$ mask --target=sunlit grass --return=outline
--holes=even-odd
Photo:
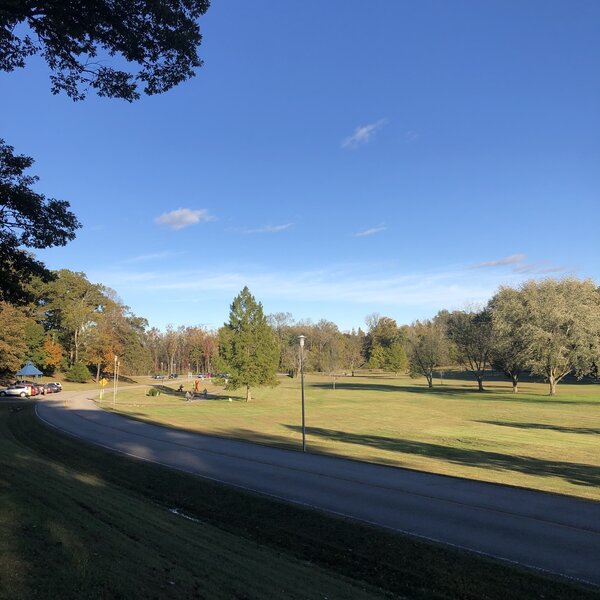
[[[409,600],[504,600],[508,598],[543,598],[547,600],[592,600],[600,597],[596,590],[454,549],[429,543],[280,502],[110,452],[63,435],[37,421],[31,404],[1,403],[0,412],[0,598],[24,600],[111,598],[309,599],[405,598]]]
[[[478,393],[474,381],[448,380],[429,391],[423,380],[388,376],[337,377],[335,391],[330,377],[307,375],[306,380],[306,415],[308,450],[415,469],[574,495],[600,500],[600,386],[596,384],[566,384],[559,386],[559,396],[549,397],[545,384],[522,382],[519,394],[512,394],[509,382],[499,381],[488,383],[486,393]],[[163,392],[157,398],[145,395],[155,381],[147,379],[145,387],[120,390],[114,406],[111,391],[100,405],[139,418],[214,435],[241,438],[261,443],[298,448],[301,442],[300,380],[282,377],[278,387],[255,389],[251,403],[243,403],[243,393],[227,391],[207,381],[201,382],[199,390],[208,389],[209,399],[186,402],[183,394],[173,391],[182,382],[186,391],[194,381],[157,382]]]

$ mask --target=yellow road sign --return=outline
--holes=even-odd
[[[102,387],[104,387],[108,384],[108,380],[106,378],[102,378],[99,382]]]

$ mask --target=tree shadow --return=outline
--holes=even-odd
[[[600,487],[600,466],[556,461],[486,451],[457,448],[437,444],[372,435],[353,433],[309,426],[305,431],[310,435],[339,442],[366,446],[388,451],[442,459],[455,464],[504,471],[515,471],[530,475],[559,477],[576,485]],[[301,427],[294,425],[285,425],[288,429],[299,432]]]
[[[394,392],[404,392],[428,394],[433,394],[454,395],[478,392],[476,385],[473,389],[467,388],[459,388],[448,386],[437,386],[431,389],[426,387],[410,386],[399,384],[367,383],[336,382],[336,390],[353,391],[359,391]],[[309,387],[319,389],[332,390],[332,383],[312,383]]]
[[[133,379],[130,377],[119,374],[118,377],[118,381],[124,383],[137,384],[138,382],[137,380]]]
[[[155,389],[161,393],[166,395],[173,396],[181,398],[185,398],[185,391],[178,391],[174,388],[164,385],[153,385],[151,389]]]
[[[494,421],[480,420],[475,422],[522,429],[534,429],[549,430],[566,433],[600,435],[600,428],[570,427],[550,424],[534,423],[521,423],[502,421]]]
[[[533,404],[555,404],[590,406],[600,406],[600,402],[593,400],[564,400],[557,397],[544,396],[540,395],[533,396],[518,394],[514,394],[506,387],[499,388],[492,383],[486,386],[484,381],[485,392],[479,392],[475,381],[472,387],[457,387],[449,385],[436,385],[432,388],[416,385],[368,383],[338,382],[335,390],[354,391],[372,391],[384,393],[398,393],[402,392],[430,396],[434,395],[443,396],[452,400],[461,400],[480,401],[483,397],[486,401]],[[332,383],[311,383],[310,388],[332,390]]]

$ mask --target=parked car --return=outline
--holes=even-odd
[[[178,374],[172,373],[170,374],[169,374],[168,378],[171,379],[176,379],[178,376]]]
[[[52,383],[48,383],[43,386],[43,392],[44,394],[57,393],[61,391],[61,387],[60,389],[55,383],[51,382]]]
[[[32,395],[32,390],[31,386],[19,384],[20,385],[13,385],[0,391],[0,396],[12,396],[27,397]]]
[[[156,379],[164,379],[166,375],[156,374],[151,376],[153,377],[151,378]]]
[[[59,382],[49,382],[49,384],[56,386],[58,389],[58,391],[62,391],[62,384]]]
[[[25,380],[16,381],[14,385],[22,385],[31,387],[31,395],[35,396],[44,393],[42,384],[38,382],[34,382]]]

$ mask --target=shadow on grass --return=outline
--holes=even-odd
[[[336,382],[336,390],[359,391],[394,392],[403,392],[433,394],[453,395],[466,394],[478,392],[476,385],[472,389],[468,388],[459,388],[448,386],[436,386],[432,389],[425,387],[403,385],[402,383],[395,384],[369,383]],[[319,389],[332,390],[332,383],[313,383],[308,387]]]
[[[512,394],[508,388],[499,389],[494,387],[493,381],[483,385],[487,388],[483,393],[478,391],[475,381],[472,387],[457,387],[449,385],[436,385],[432,388],[415,385],[368,383],[338,382],[335,390],[356,391],[372,391],[386,393],[400,392],[432,396],[437,395],[453,400],[487,401],[534,404],[552,404],[600,406],[600,402],[592,400],[566,400],[554,397],[539,395]],[[332,383],[312,383],[310,388],[332,390]]]
[[[162,394],[181,398],[185,400],[185,391],[177,391],[177,389],[164,385],[155,385],[151,388],[158,390]]]
[[[566,433],[600,435],[600,428],[570,427],[550,424],[532,423],[521,423],[502,421],[494,421],[480,420],[476,422],[520,429],[533,429],[548,430]]]
[[[118,381],[121,383],[137,384],[139,382],[138,381],[127,376],[121,375],[118,376]],[[112,376],[111,379],[112,381]]]
[[[357,434],[325,428],[307,427],[306,434],[339,442],[366,446],[388,451],[430,457],[461,465],[506,471],[515,471],[530,475],[559,477],[577,485],[600,487],[600,467],[592,465],[547,460],[486,451],[457,448],[436,444],[373,435]],[[287,428],[296,432],[302,431],[299,426],[286,425]]]

